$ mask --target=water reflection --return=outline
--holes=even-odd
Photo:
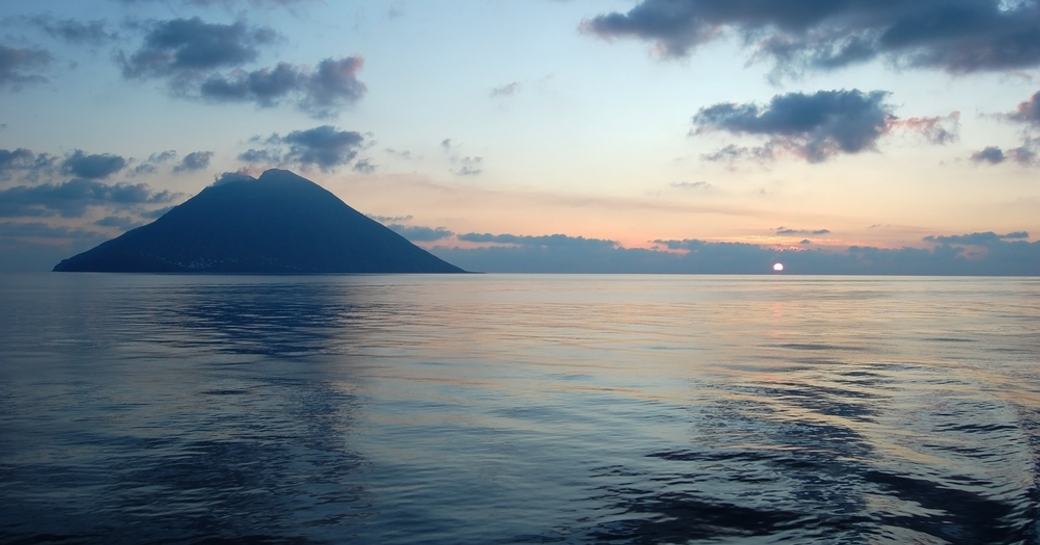
[[[333,378],[313,374],[322,367],[313,365],[302,374],[285,367],[272,374],[222,372],[220,354],[238,354],[264,358],[275,365],[321,354],[333,342],[350,342],[363,333],[346,327],[352,315],[349,290],[336,290],[319,283],[236,286],[186,284],[113,301],[124,319],[119,327],[109,329],[101,349],[68,357],[88,362],[91,368],[73,371],[76,380],[84,383],[74,398],[50,395],[19,406],[13,414],[32,418],[50,433],[31,432],[26,428],[6,430],[2,452],[5,513],[0,518],[7,535],[24,535],[26,541],[123,542],[304,543],[331,535],[367,513],[371,501],[358,474],[365,460],[348,442],[359,402],[347,372]],[[25,385],[72,378],[68,376],[37,376],[26,368]],[[123,353],[128,350],[141,352],[138,359]]]
[[[1040,379],[1036,373],[1040,344],[1040,281],[972,280],[512,276],[196,277],[57,275],[0,285],[0,303],[13,310],[0,321],[0,542],[493,544],[498,543],[1038,543]]]

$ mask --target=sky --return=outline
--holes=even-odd
[[[436,254],[470,270],[532,272],[767,272],[780,260],[794,273],[903,274],[1040,274],[1040,0],[472,0],[434,1],[230,0],[6,0],[0,11],[0,270],[48,270],[58,261],[154,219],[231,171],[256,175],[268,168],[290,168]]]

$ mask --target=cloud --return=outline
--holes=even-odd
[[[210,151],[195,151],[184,156],[180,163],[173,168],[173,172],[189,172],[201,170],[207,168],[214,153]]]
[[[136,175],[142,175],[154,173],[160,165],[175,158],[177,154],[174,150],[164,150],[166,151],[157,152],[150,154],[148,158],[133,168],[132,173]]]
[[[413,226],[394,223],[386,226],[412,242],[429,242],[444,239],[453,236],[454,232],[442,227],[438,227],[434,228],[422,226]]]
[[[126,4],[132,4],[150,2],[157,2],[168,3],[175,1],[185,5],[201,7],[221,6],[230,9],[236,8],[243,4],[248,4],[258,7],[288,7],[313,2],[317,0],[122,0],[121,1]]]
[[[731,144],[702,157],[709,161],[731,161],[749,159],[768,162],[780,151],[788,152],[813,163],[822,162],[839,154],[851,154],[876,150],[880,138],[898,129],[919,134],[934,144],[945,144],[956,140],[959,126],[959,111],[945,116],[899,118],[892,113],[893,107],[885,101],[890,93],[878,90],[867,92],[853,90],[823,90],[810,94],[796,92],[776,95],[764,106],[752,103],[720,103],[700,109],[693,118],[691,134],[698,135],[711,131],[721,131],[737,135],[748,135],[768,138],[764,146],[748,147]]]
[[[104,20],[81,21],[73,19],[61,19],[45,15],[37,15],[28,19],[29,23],[39,28],[52,37],[74,45],[83,45],[96,46],[103,45],[117,38],[116,33],[109,31]]]
[[[323,125],[311,129],[294,131],[284,136],[276,133],[261,141],[268,147],[249,149],[238,156],[240,160],[255,163],[278,164],[296,164],[306,168],[317,167],[323,171],[330,171],[340,166],[348,164],[355,159],[365,140],[364,136],[358,132],[341,130],[329,125]]]
[[[587,238],[579,236],[575,237],[562,234],[557,234],[537,236],[531,236],[506,234],[474,233],[458,234],[458,240],[470,242],[502,244],[512,246],[543,248],[589,248],[612,249],[618,246],[617,242],[610,240]]]
[[[87,154],[80,150],[75,150],[72,154],[67,156],[62,163],[62,171],[77,177],[93,179],[103,179],[123,169],[127,164],[127,160],[120,156],[112,154]]]
[[[775,234],[789,236],[825,236],[831,234],[830,229],[802,229],[790,228],[781,226],[774,229]]]
[[[187,19],[181,18],[149,23],[142,43],[138,49],[128,55],[121,52],[119,58],[124,76],[128,78],[169,78],[178,80],[216,69],[237,67],[255,60],[259,54],[259,47],[273,42],[277,37],[275,31],[266,27],[252,27],[241,21],[230,24],[208,23],[197,17]]]
[[[157,219],[162,216],[174,208],[176,206],[166,206],[159,208],[140,212],[140,216],[144,218],[151,219]]]
[[[300,131],[294,131],[279,140],[290,147],[285,157],[289,160],[305,166],[313,164],[325,172],[341,165],[347,164],[355,158],[364,138],[360,133],[352,131],[340,131],[329,125],[325,125],[311,129]]]
[[[1005,161],[1006,157],[1002,149],[996,146],[988,146],[983,149],[972,154],[971,157],[972,161],[979,163],[999,164]]]
[[[15,239],[53,239],[58,238],[62,239],[84,237],[97,237],[98,233],[71,227],[56,225],[52,225],[38,221],[28,222],[2,221],[0,225],[0,238]]]
[[[583,21],[582,30],[606,39],[633,38],[652,42],[663,57],[685,57],[702,45],[736,34],[751,51],[751,60],[772,59],[776,73],[806,70],[831,70],[884,57],[898,66],[931,68],[953,73],[1013,70],[1040,66],[1040,6],[1036,0],[894,0],[890,1],[768,0],[643,0],[626,12],[609,12]]]
[[[367,216],[372,219],[376,221],[384,224],[395,223],[401,223],[410,221],[413,219],[413,215],[390,216],[374,215],[368,214]]]
[[[337,59],[328,58],[320,62],[316,69],[295,66],[281,62],[273,68],[266,68],[250,71],[238,70],[228,75],[213,74],[201,83],[198,91],[200,98],[211,101],[226,102],[251,102],[260,107],[272,107],[287,99],[292,100],[300,110],[318,118],[331,117],[341,108],[359,101],[367,92],[366,85],[357,79],[357,73],[363,65],[362,57],[353,56]]]
[[[0,89],[6,88],[11,90],[18,91],[25,85],[45,82],[48,80],[40,72],[49,65],[52,60],[51,54],[45,50],[28,48],[17,48],[0,45]]]
[[[669,185],[674,188],[688,190],[707,190],[713,187],[709,182],[703,181],[690,182],[684,181],[679,182],[673,182]]]
[[[981,274],[1014,275],[1040,273],[1040,242],[1029,242],[1025,232],[992,236],[976,234],[931,237],[928,248],[906,248],[888,249],[855,246],[845,249],[816,248],[804,241],[795,248],[781,248],[744,243],[707,241],[696,239],[654,240],[659,248],[625,248],[615,241],[562,235],[530,236],[506,234],[473,233],[457,235],[458,240],[486,244],[478,248],[440,245],[431,249],[433,253],[468,270],[494,272],[642,273],[732,274],[771,272],[773,262],[782,261],[789,272],[797,274]],[[969,248],[964,241],[979,243]]]
[[[1037,92],[1029,99],[1020,103],[1015,111],[1007,115],[1010,120],[1026,123],[1040,127],[1040,92]]]
[[[893,117],[889,119],[889,129],[902,129],[919,134],[932,144],[943,145],[958,141],[959,134],[960,113],[955,111],[945,116],[923,117],[912,117],[901,119]]]
[[[354,163],[353,169],[357,172],[364,174],[371,174],[375,172],[377,168],[370,160],[366,159],[359,159]]]
[[[1023,141],[1019,146],[1005,150],[998,146],[989,146],[971,155],[971,159],[977,163],[984,163],[992,165],[1000,164],[1010,160],[1023,166],[1035,166],[1040,164],[1040,136],[1037,136],[1037,132],[1040,128],[1040,92],[1036,92],[1028,99],[1018,104],[1017,108],[1012,112],[998,115],[998,117],[1008,121],[1024,125],[1023,131]]]
[[[811,162],[821,162],[840,153],[854,153],[876,149],[876,141],[889,130],[891,107],[883,102],[888,95],[884,90],[865,93],[855,90],[818,91],[814,94],[790,93],[774,96],[767,106],[752,104],[722,103],[703,108],[693,117],[694,135],[713,130],[768,137],[767,149],[781,148],[792,152]]]
[[[93,179],[75,178],[63,183],[55,184],[43,184],[32,186],[17,186],[0,191],[0,217],[34,217],[60,215],[66,217],[81,217],[89,207],[124,207],[167,202],[178,196],[168,191],[154,191],[145,184],[129,184],[125,183],[107,184]]]
[[[474,176],[483,173],[483,157],[479,156],[463,156],[458,153],[459,146],[450,138],[446,138],[441,141],[440,145],[447,155],[452,166],[450,170],[453,174],[460,176]]]
[[[972,161],[982,164],[995,165],[1011,161],[1022,166],[1035,166],[1040,164],[1040,138],[1027,137],[1021,146],[1005,150],[998,146],[988,146],[974,153],[970,157]]]
[[[238,159],[250,163],[259,163],[272,165],[281,163],[281,158],[277,151],[271,149],[255,148],[251,148],[238,155]]]
[[[50,173],[58,159],[53,156],[45,153],[37,154],[27,148],[18,148],[14,149],[0,149],[0,182],[17,178],[26,179],[35,181],[39,175]]]
[[[139,226],[143,224],[140,220],[131,217],[123,216],[107,216],[94,222],[95,225],[103,227],[110,227],[122,230],[128,230]]]
[[[239,171],[234,172],[224,172],[214,177],[214,182],[210,186],[219,186],[227,183],[244,182],[254,182],[258,180],[245,172]]]
[[[725,162],[752,161],[762,163],[775,159],[773,148],[771,144],[756,147],[740,146],[733,144],[729,144],[713,152],[702,154],[701,158],[706,161],[713,162]]]
[[[404,160],[412,160],[417,158],[411,151],[406,149],[400,150],[393,148],[385,148],[384,151],[389,154],[397,158]]]
[[[464,156],[453,160],[455,166],[452,170],[453,173],[460,176],[473,176],[481,174],[483,171],[483,158],[479,156]]]
[[[1030,239],[1027,231],[1017,231],[1001,235],[988,230],[987,232],[977,232],[968,234],[944,236],[938,235],[931,235],[923,238],[924,241],[948,245],[979,245],[984,246],[996,244],[1007,241],[1022,240]]]
[[[521,86],[520,82],[514,80],[513,82],[492,88],[488,95],[492,98],[501,98],[513,96],[518,92]]]
[[[165,79],[174,95],[184,98],[214,102],[248,102],[260,107],[272,107],[288,102],[295,104],[297,108],[316,118],[332,117],[341,109],[362,99],[368,88],[356,77],[364,62],[361,57],[325,58],[314,68],[283,63],[270,67],[247,70],[244,66],[256,60],[261,47],[276,41],[278,34],[270,28],[251,26],[242,21],[230,24],[208,23],[195,16],[190,19],[174,19],[150,23],[142,44],[134,53],[119,52],[118,58],[126,78]]]

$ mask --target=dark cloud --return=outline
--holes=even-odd
[[[17,178],[35,181],[40,175],[49,174],[53,169],[57,161],[55,157],[45,153],[37,154],[26,148],[17,148],[12,150],[0,149],[0,182]]]
[[[520,89],[521,84],[517,81],[513,81],[513,82],[492,88],[488,95],[492,98],[502,98],[512,96]]]
[[[359,101],[365,94],[368,88],[356,77],[364,62],[360,56],[324,59],[314,68],[282,63],[269,67],[249,70],[242,68],[257,58],[261,47],[274,41],[278,36],[271,28],[253,27],[241,21],[231,24],[208,23],[196,17],[189,19],[175,19],[150,23],[142,45],[132,54],[120,53],[119,58],[125,78],[154,78],[167,80],[173,93],[179,97],[214,102],[248,102],[260,107],[272,107],[288,101],[314,117],[324,118],[333,116],[342,108]]]
[[[72,154],[68,155],[62,163],[62,172],[81,178],[102,179],[120,171],[127,165],[127,160],[120,156],[112,154],[87,154],[80,150],[75,150]]]
[[[260,107],[272,107],[287,99],[292,100],[299,109],[316,117],[330,117],[343,107],[356,102],[364,96],[367,90],[366,85],[357,79],[357,73],[363,65],[363,59],[359,57],[346,57],[339,59],[326,59],[320,62],[316,69],[298,67],[285,63],[280,63],[273,68],[265,68],[252,71],[239,70],[227,75],[212,74],[200,84],[199,91],[200,98],[212,101],[252,102]]]
[[[285,156],[287,160],[306,166],[313,165],[325,171],[330,170],[338,166],[347,164],[355,158],[364,138],[360,133],[352,131],[340,131],[329,125],[325,125],[311,129],[300,131],[294,131],[279,140],[288,146],[288,150]]]
[[[27,84],[47,82],[41,71],[49,65],[52,60],[51,54],[44,50],[28,48],[17,48],[0,45],[0,89],[6,88],[17,91]]]
[[[123,183],[107,184],[91,179],[76,178],[60,184],[43,184],[32,186],[17,186],[0,191],[0,217],[34,217],[59,215],[67,217],[81,217],[89,207],[102,206],[127,208],[139,205],[167,202],[178,196],[167,191],[154,191],[145,184],[129,184]]]
[[[812,241],[808,239],[803,239],[798,243],[801,245],[811,245],[812,243]]]
[[[281,163],[281,158],[275,150],[251,148],[237,155],[239,160],[251,163],[260,163],[272,165]]]
[[[208,167],[214,152],[208,151],[195,151],[184,156],[180,163],[173,168],[173,172],[189,172],[201,170]]]
[[[279,164],[295,164],[304,167],[317,167],[323,171],[331,171],[337,167],[349,164],[355,159],[366,139],[359,132],[340,130],[328,124],[310,129],[294,131],[286,135],[274,134],[264,140],[258,137],[253,140],[262,141],[267,147],[250,149],[238,156],[240,160],[256,163]]]
[[[12,172],[23,170],[31,168],[35,161],[35,155],[31,150],[24,148],[18,148],[12,150],[4,149],[0,149],[0,179],[6,180],[10,178]]]
[[[356,75],[363,65],[362,57],[355,56],[338,59],[326,59],[320,62],[315,72],[307,78],[305,87],[306,91],[300,107],[305,111],[314,113],[320,116],[328,116],[342,105],[353,103],[362,98],[367,90],[366,86],[356,79]]]
[[[1040,66],[1040,2],[1034,0],[805,0],[643,0],[627,12],[611,12],[583,21],[583,30],[608,39],[630,37],[653,42],[665,57],[684,57],[702,45],[735,33],[752,50],[751,59],[772,59],[778,72],[796,72],[805,69],[830,70],[883,57],[903,67],[928,67],[955,73],[1020,69]]]
[[[938,235],[927,236],[923,240],[936,243],[950,245],[979,245],[983,246],[997,244],[1005,241],[1018,240],[1027,240],[1029,236],[1028,232],[1022,231],[1011,232],[1003,235],[989,231],[987,232],[977,232],[968,234],[944,236]]]
[[[988,146],[983,149],[972,154],[971,159],[978,163],[1000,164],[1006,160],[1006,156],[1001,148],[996,146]]]
[[[981,150],[976,152],[971,155],[971,160],[977,163],[982,163],[991,165],[995,165],[1010,161],[1023,166],[1035,166],[1040,164],[1040,138],[1031,137],[1027,137],[1020,147],[1010,148],[1005,150],[998,146],[988,146]]]
[[[438,227],[434,228],[421,226],[414,226],[399,224],[388,224],[387,227],[393,230],[410,241],[417,242],[429,242],[444,239],[453,236],[453,232],[442,227]]]
[[[830,229],[798,229],[785,227],[781,226],[774,229],[775,234],[789,236],[825,236],[831,234]]]
[[[855,246],[842,250],[812,247],[804,242],[796,249],[770,247],[744,243],[715,242],[692,239],[654,241],[661,249],[624,248],[615,241],[558,235],[538,236],[478,234],[471,233],[456,236],[460,240],[483,243],[487,246],[472,248],[441,246],[432,248],[433,253],[468,270],[494,272],[626,273],[662,273],[711,274],[770,273],[773,262],[782,261],[787,271],[796,274],[823,274],[1034,275],[1040,273],[1040,242],[1029,242],[1024,232],[990,237],[977,234],[930,238],[928,248],[909,248],[887,249]]]
[[[109,30],[104,20],[81,21],[73,19],[61,19],[45,15],[38,15],[28,19],[29,23],[39,28],[52,37],[76,45],[85,45],[96,46],[103,45],[117,38],[116,33]]]
[[[749,159],[762,162],[773,159],[778,152],[787,152],[815,163],[824,161],[836,155],[876,150],[879,139],[897,130],[919,134],[933,144],[947,144],[957,139],[959,128],[959,111],[945,116],[899,118],[892,113],[893,107],[885,101],[889,94],[885,91],[864,92],[853,90],[821,90],[812,94],[792,93],[777,95],[765,106],[752,103],[722,103],[703,108],[693,117],[693,135],[716,131],[767,138],[766,144],[751,147],[729,144],[715,152],[703,156],[704,160],[729,162]]]
[[[155,172],[159,166],[175,158],[177,154],[174,150],[164,150],[166,151],[157,152],[150,154],[148,158],[140,163],[132,169],[133,174],[140,175],[150,174]]]
[[[278,35],[271,29],[264,27],[252,27],[241,21],[230,24],[208,23],[197,17],[153,22],[149,24],[142,44],[137,50],[129,54],[121,53],[119,58],[124,76],[128,78],[171,78],[175,80],[217,69],[237,67],[256,59],[259,53],[259,47],[274,41]]]
[[[813,94],[791,93],[774,96],[768,105],[764,107],[754,104],[721,103],[701,109],[693,118],[695,135],[712,130],[769,137],[766,150],[780,148],[792,152],[811,162],[821,162],[839,153],[854,153],[875,149],[877,140],[890,129],[891,107],[884,102],[889,93],[882,91],[866,93],[855,90],[819,91]]]

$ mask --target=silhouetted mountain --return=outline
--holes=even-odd
[[[272,169],[263,173],[259,179],[243,176],[214,184],[152,223],[135,229],[85,252],[60,262],[54,271],[110,272],[308,273],[447,273],[463,271],[423,250],[389,229],[360,213],[318,185],[289,171]]]

